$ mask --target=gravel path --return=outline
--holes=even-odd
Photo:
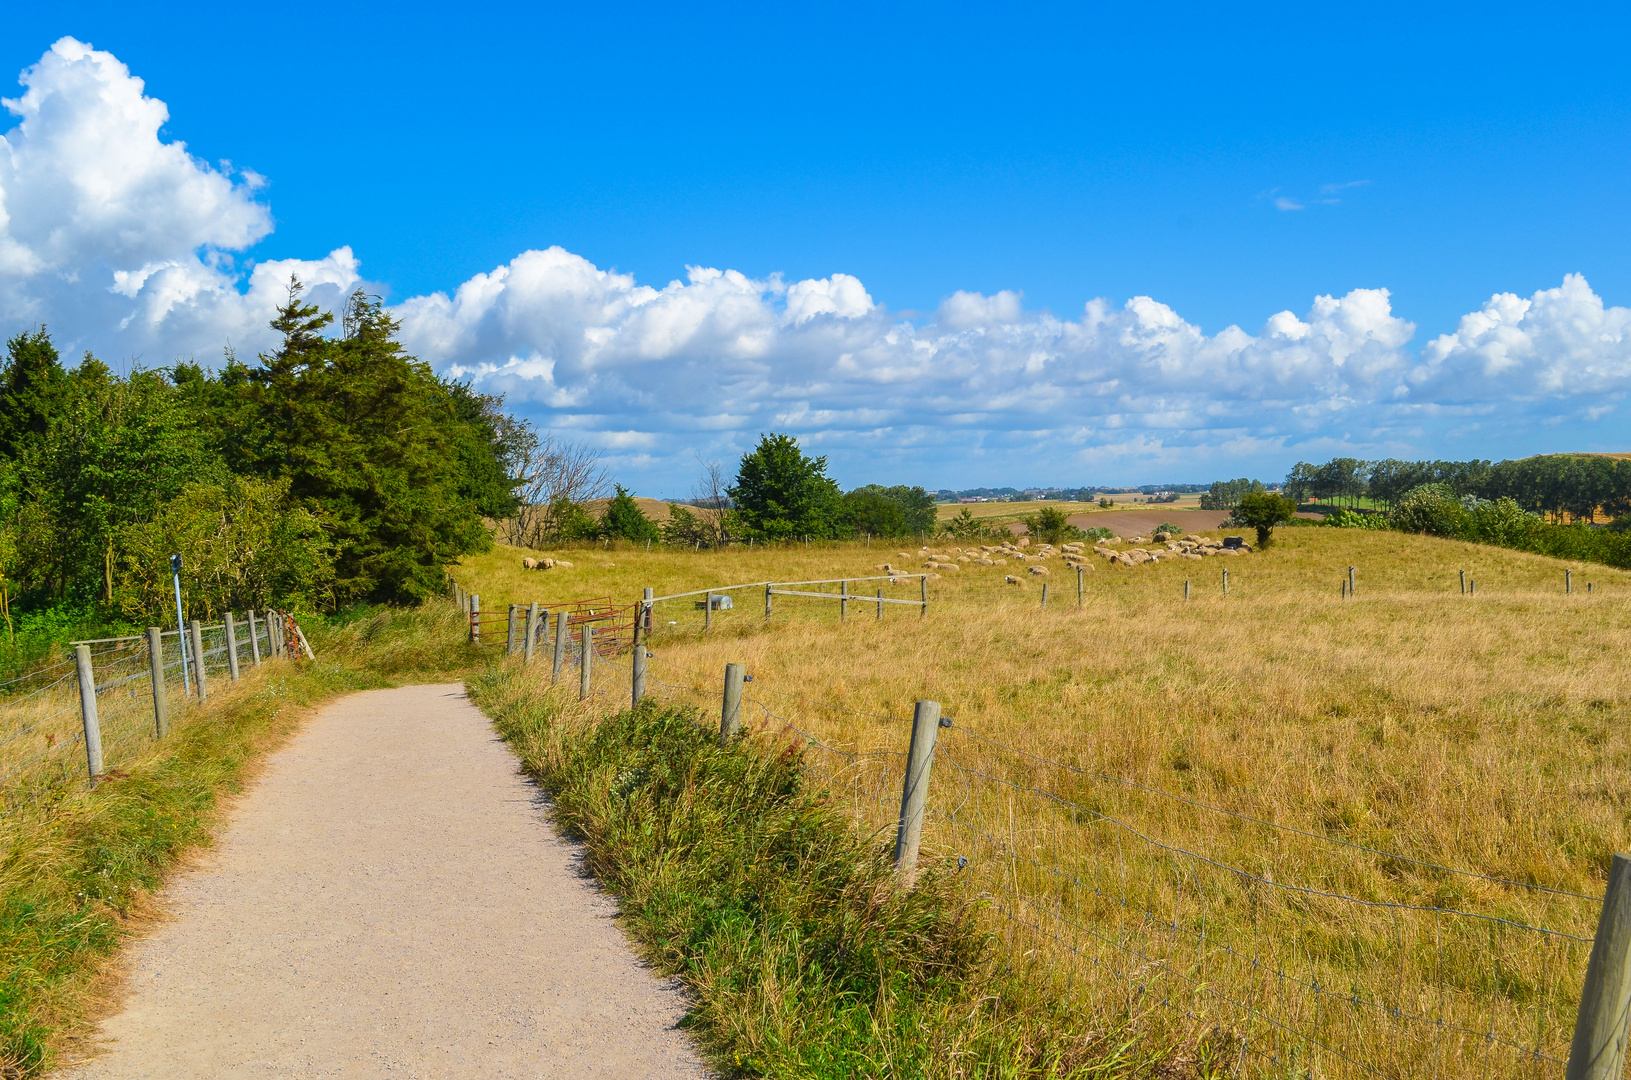
[[[683,1078],[708,1076],[686,1036],[674,1027],[685,1009],[680,991],[640,965],[614,921],[615,903],[577,872],[577,854],[548,824],[539,790],[518,773],[516,760],[457,684],[367,692],[343,699],[313,718],[239,802],[205,864],[178,877],[161,899],[175,917],[133,947],[130,995],[122,1011],[102,1025],[103,1056],[56,1075],[75,1078],[582,1077]]]

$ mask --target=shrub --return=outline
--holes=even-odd
[[[1028,535],[1038,538],[1048,543],[1058,543],[1079,538],[1083,535],[1081,530],[1069,523],[1067,515],[1060,509],[1051,506],[1041,508],[1034,514],[1027,517],[1025,522]]]
[[[1348,509],[1342,509],[1326,517],[1324,524],[1333,527],[1378,530],[1390,528],[1390,524],[1386,516],[1378,513],[1366,513]]]
[[[1482,500],[1472,514],[1473,526],[1478,538],[1493,544],[1509,547],[1527,547],[1544,524],[1539,516],[1524,510],[1511,498],[1503,497],[1492,502]]]
[[[1093,540],[1105,540],[1109,539],[1114,535],[1113,531],[1108,528],[1096,526],[1080,530],[1084,539]]]
[[[1401,531],[1453,538],[1468,536],[1473,519],[1446,484],[1427,484],[1415,488],[1402,498],[1392,516],[1393,526]]]

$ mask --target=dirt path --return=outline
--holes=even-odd
[[[240,802],[206,864],[181,876],[162,898],[175,917],[134,948],[129,1001],[103,1027],[106,1054],[57,1076],[76,1078],[563,1077],[707,1077],[688,1039],[674,1027],[685,1009],[681,994],[640,965],[614,922],[614,903],[578,873],[576,853],[547,825],[538,790],[518,774],[515,759],[456,684],[360,693],[328,707],[268,763],[267,770]]]

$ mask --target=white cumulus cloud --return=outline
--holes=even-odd
[[[1481,442],[1463,452],[1500,457],[1511,433],[1573,415],[1587,425],[1612,416],[1631,385],[1631,310],[1607,305],[1577,274],[1526,299],[1503,292],[1415,353],[1413,324],[1396,313],[1387,288],[1357,288],[1271,315],[1253,330],[1231,325],[1209,334],[1154,297],[1091,301],[1065,315],[1028,307],[1018,291],[953,292],[928,319],[893,313],[856,277],[840,272],[799,281],[693,265],[682,279],[655,286],[556,247],[527,251],[448,290],[396,302],[406,345],[437,368],[503,393],[531,418],[601,444],[629,479],[663,477],[682,489],[695,449],[723,457],[742,451],[762,430],[791,430],[832,458],[846,479],[1089,481],[1256,471],[1270,477],[1295,457],[1337,453],[1441,453],[1448,433],[1479,430]],[[308,283],[311,299],[332,308],[366,280],[349,246],[310,260],[253,261],[252,251],[273,227],[259,174],[206,163],[160,134],[169,112],[116,57],[65,37],[21,75],[22,94],[3,102],[16,122],[0,141],[0,330],[10,333],[44,321],[70,356],[79,347],[163,365],[180,356],[212,361],[229,341],[244,354],[272,344],[268,324],[292,273]]]

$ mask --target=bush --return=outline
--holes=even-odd
[[[1392,525],[1401,531],[1451,538],[1467,537],[1471,531],[1472,517],[1446,484],[1427,484],[1415,488],[1402,498],[1392,516]]]
[[[1096,526],[1080,530],[1084,539],[1093,540],[1105,540],[1110,539],[1114,535],[1113,531],[1104,527]]]
[[[1386,516],[1378,513],[1366,513],[1348,509],[1342,509],[1326,517],[1324,524],[1332,527],[1380,530],[1389,528],[1390,524]]]
[[[1492,502],[1481,502],[1472,513],[1473,525],[1477,538],[1493,544],[1509,547],[1527,547],[1538,532],[1545,526],[1539,516],[1524,510],[1511,498],[1503,497]]]
[[[1081,530],[1069,522],[1066,513],[1055,507],[1043,507],[1025,519],[1027,534],[1048,543],[1057,543],[1081,538],[1083,534]]]

